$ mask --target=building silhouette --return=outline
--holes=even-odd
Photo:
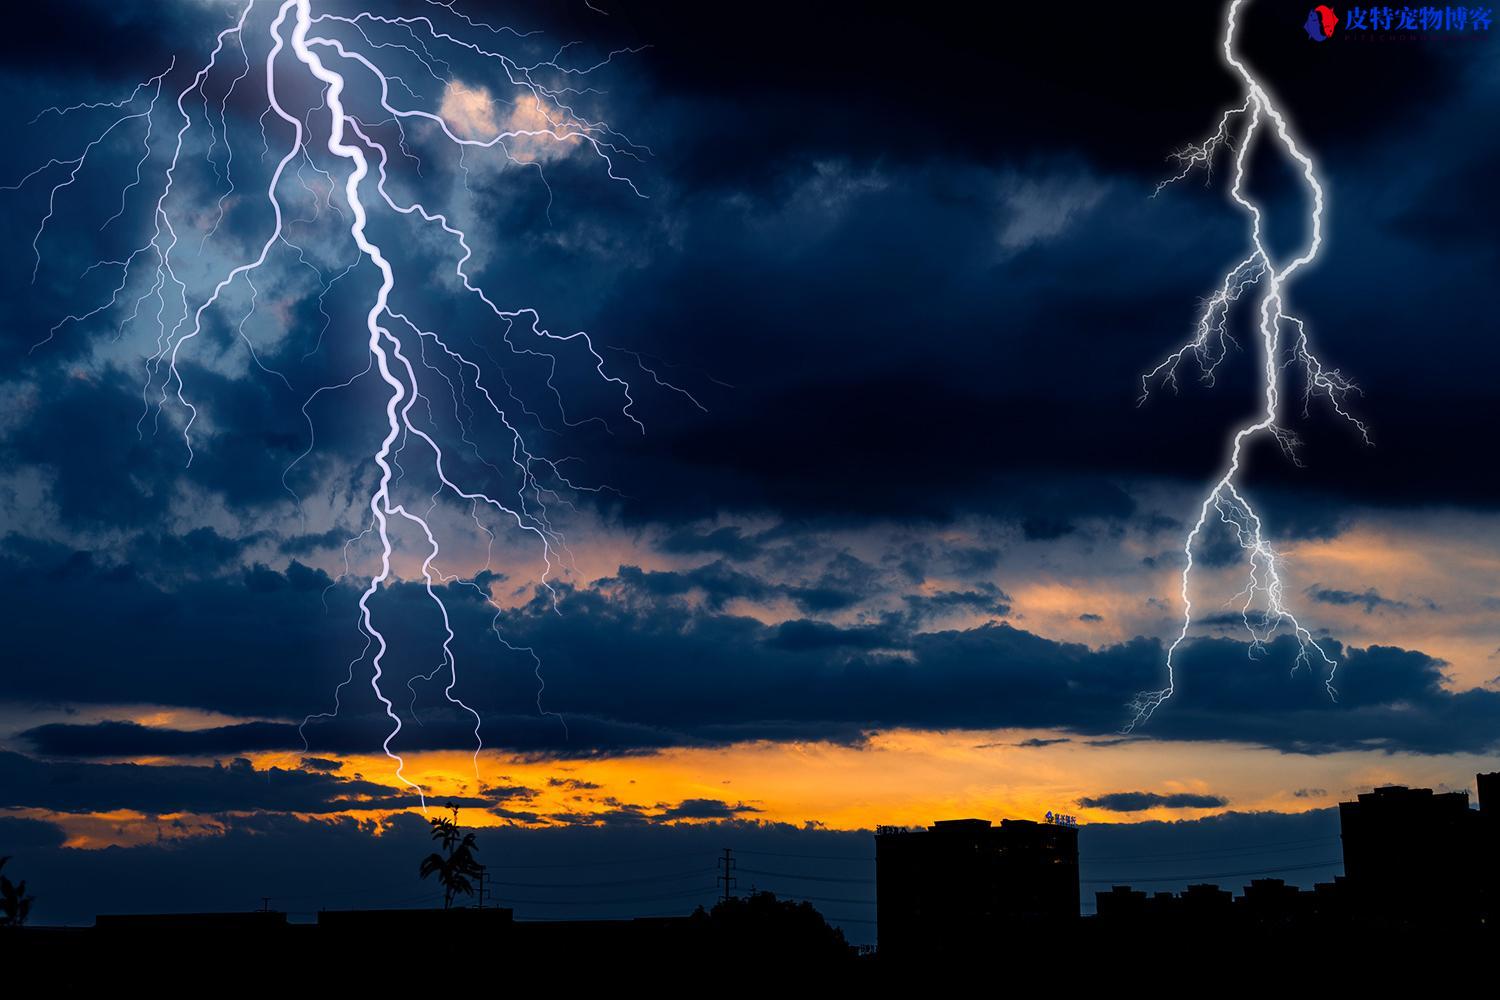
[[[1354,903],[1364,920],[1381,923],[1425,925],[1474,922],[1480,914],[1480,854],[1485,817],[1470,808],[1468,792],[1435,793],[1430,789],[1387,785],[1359,795],[1356,801],[1339,803],[1345,873]]]
[[[857,950],[809,903],[756,891],[681,915],[607,919],[516,920],[511,908],[470,906],[316,911],[316,921],[291,921],[283,911],[98,915],[92,928],[30,927],[0,941],[23,940],[26,963],[47,971],[50,988],[73,986],[102,975],[116,984],[156,975],[199,976],[214,989],[263,983],[271,993],[290,972],[331,975],[334,987],[375,986],[387,989],[408,981],[428,988],[443,977],[462,984],[465,976],[537,973],[551,980],[637,968],[695,974],[754,967],[846,969],[857,963]],[[0,942],[0,954],[12,958]]]
[[[1115,885],[1110,890],[1096,892],[1096,913],[1099,920],[1114,922],[1139,922],[1147,917],[1149,901],[1145,891],[1134,889],[1125,885]]]
[[[996,938],[1019,928],[1066,924],[1079,916],[1077,827],[1008,819],[995,826],[985,819],[941,820],[926,829],[879,828],[876,835],[877,931],[881,955],[899,959],[910,956],[965,952],[993,945]]]
[[[319,910],[315,923],[290,921],[284,912],[100,915],[92,928],[22,928],[9,931],[25,960],[67,987],[94,970],[114,976],[211,966],[213,976],[252,955],[248,970],[326,965],[330,956],[357,956],[338,967],[345,980],[383,985],[396,973],[431,975],[434,970],[473,959],[539,969],[674,969],[722,974],[725,969],[835,969],[887,989],[886,969],[982,969],[1007,975],[1067,977],[1079,968],[1139,969],[1170,960],[1174,976],[1196,968],[1201,978],[1258,969],[1297,970],[1296,949],[1370,959],[1336,968],[1379,975],[1437,954],[1496,954],[1500,850],[1500,778],[1500,773],[1478,775],[1479,809],[1470,808],[1468,794],[1386,786],[1339,805],[1346,873],[1305,891],[1278,878],[1253,878],[1237,895],[1218,884],[1190,884],[1180,892],[1148,892],[1119,884],[1096,894],[1097,916],[1080,917],[1078,829],[1066,823],[959,819],[914,829],[882,827],[876,833],[877,952],[855,950],[810,902],[756,892],[679,916],[592,920],[517,920],[507,908]]]
[[[1394,786],[1379,787],[1339,806],[1345,874],[1305,891],[1275,878],[1253,879],[1237,898],[1216,886],[1190,886],[1182,893],[1157,892],[1153,895],[1121,885],[1096,893],[1097,923],[1120,935],[1165,924],[1206,932],[1227,926],[1239,929],[1393,930],[1494,929],[1500,925],[1500,772],[1477,775],[1480,809],[1470,809],[1469,793]]]
[[[1236,902],[1245,921],[1258,926],[1269,927],[1289,926],[1306,920],[1313,909],[1313,900],[1303,897],[1314,897],[1316,893],[1305,893],[1281,879],[1269,878],[1253,879],[1244,889],[1242,895]]]
[[[1480,895],[1479,905],[1481,917],[1490,928],[1500,928],[1500,771],[1476,775],[1480,822],[1478,836]]]

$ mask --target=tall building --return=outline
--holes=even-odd
[[[879,828],[876,835],[878,935],[881,954],[897,958],[994,948],[1000,937],[1017,929],[1065,923],[1080,916],[1077,827],[1004,819],[998,827],[983,819],[938,821],[926,829]]]
[[[1500,927],[1500,771],[1476,775],[1480,816],[1478,836],[1479,866],[1479,877],[1481,885],[1481,915],[1491,928]]]
[[[1346,880],[1362,919],[1389,925],[1435,925],[1473,921],[1481,909],[1482,814],[1469,808],[1468,792],[1435,793],[1430,789],[1385,786],[1359,795],[1357,801],[1339,803]],[[1481,780],[1480,788],[1492,797],[1496,789],[1492,781]]]
[[[1500,772],[1476,774],[1476,782],[1478,794],[1480,811],[1487,815],[1500,815]]]

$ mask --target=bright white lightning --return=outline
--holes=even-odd
[[[1237,19],[1245,0],[1232,0],[1228,7],[1222,49],[1226,64],[1236,72],[1244,84],[1244,102],[1222,115],[1216,131],[1200,144],[1183,149],[1176,157],[1182,170],[1158,186],[1157,192],[1200,168],[1208,171],[1222,149],[1233,151],[1232,199],[1249,219],[1250,251],[1227,272],[1200,312],[1195,335],[1142,378],[1142,401],[1156,379],[1175,388],[1178,366],[1191,353],[1205,383],[1212,385],[1217,370],[1234,341],[1228,330],[1231,306],[1253,287],[1260,291],[1257,304],[1263,408],[1258,419],[1234,432],[1225,469],[1206,495],[1183,547],[1185,563],[1181,576],[1182,623],[1166,655],[1166,687],[1138,693],[1130,707],[1134,714],[1125,732],[1144,722],[1176,691],[1176,656],[1187,638],[1193,622],[1191,587],[1195,544],[1214,516],[1235,535],[1249,565],[1246,583],[1239,595],[1242,617],[1255,656],[1273,635],[1285,627],[1299,644],[1293,669],[1312,666],[1314,657],[1327,668],[1325,684],[1330,697],[1337,697],[1333,682],[1337,664],[1286,605],[1278,554],[1267,539],[1262,520],[1238,484],[1246,446],[1260,434],[1271,435],[1294,462],[1297,438],[1281,424],[1283,372],[1294,366],[1302,372],[1304,413],[1314,395],[1320,395],[1369,442],[1367,427],[1346,409],[1346,398],[1358,388],[1336,369],[1326,368],[1311,350],[1304,322],[1286,310],[1285,287],[1296,272],[1316,259],[1322,245],[1325,196],[1311,157],[1298,145],[1283,114],[1234,49]],[[1262,207],[1245,192],[1247,158],[1257,139],[1269,136],[1301,175],[1311,202],[1307,243],[1297,256],[1279,267],[1264,242]],[[1244,123],[1236,142],[1235,126]]]
[[[322,304],[333,285],[364,262],[381,276],[364,317],[365,369],[312,392],[300,406],[309,431],[308,446],[284,472],[282,483],[302,509],[287,477],[315,446],[314,426],[307,407],[323,393],[340,391],[374,371],[389,391],[382,409],[383,436],[371,460],[379,473],[363,530],[344,546],[347,575],[349,546],[372,535],[380,546],[379,570],[370,577],[357,603],[365,647],[335,691],[335,710],[308,716],[304,723],[337,715],[342,691],[368,656],[372,690],[390,725],[383,744],[399,779],[425,799],[395,745],[404,724],[383,683],[389,645],[372,602],[395,579],[393,525],[404,522],[423,539],[422,581],[442,621],[441,663],[425,679],[445,674],[444,698],[474,721],[476,775],[482,717],[459,697],[454,628],[439,585],[461,583],[495,604],[482,585],[440,569],[443,547],[430,515],[444,493],[462,505],[492,551],[495,534],[480,512],[507,523],[536,542],[544,565],[540,583],[552,594],[551,575],[569,560],[566,542],[549,518],[548,502],[567,503],[559,491],[598,491],[565,477],[557,461],[532,453],[517,422],[490,390],[482,367],[390,303],[392,295],[424,278],[405,279],[368,230],[371,206],[426,225],[459,254],[453,276],[494,317],[502,343],[512,354],[543,360],[552,374],[545,382],[566,424],[573,426],[554,380],[562,346],[588,354],[590,371],[621,399],[619,414],[643,431],[628,381],[607,369],[605,357],[586,333],[553,334],[534,308],[503,309],[472,277],[467,267],[474,253],[469,237],[448,215],[388,191],[388,163],[397,156],[420,164],[408,145],[407,127],[417,124],[460,151],[489,151],[541,171],[540,159],[512,158],[513,144],[561,143],[588,150],[602,163],[606,175],[641,196],[631,179],[616,172],[616,158],[648,153],[603,123],[586,119],[569,104],[592,90],[581,83],[619,51],[586,68],[562,65],[566,45],[550,58],[530,65],[441,28],[431,18],[313,13],[313,0],[280,0],[268,28],[261,138],[267,156],[273,144],[266,124],[280,119],[292,132],[263,192],[271,229],[253,257],[229,268],[196,303],[182,268],[178,174],[198,103],[209,132],[205,160],[223,185],[195,254],[218,232],[235,189],[229,101],[251,70],[246,26],[259,0],[247,0],[234,23],[217,34],[207,61],[176,96],[178,127],[152,203],[147,240],[121,260],[101,260],[87,269],[118,267],[121,275],[105,302],[62,318],[32,350],[42,347],[62,329],[120,310],[119,330],[144,319],[155,332],[155,346],[147,358],[140,433],[175,401],[185,415],[180,428],[191,467],[196,417],[179,364],[204,332],[205,317],[243,277],[250,308],[234,328],[256,367],[290,385],[285,375],[264,365],[245,329],[260,296],[254,276],[282,246],[319,276],[318,308],[326,320],[305,360],[319,350],[333,320]],[[413,61],[445,88],[456,84],[449,64],[435,53],[443,48],[498,68],[542,119],[479,139],[458,135],[443,116],[407,104],[420,100],[405,79],[381,66],[386,50]],[[118,220],[154,153],[158,99],[175,62],[122,100],[46,109],[38,118],[105,112],[109,119],[74,157],[52,159],[4,190],[16,190],[52,170],[62,169],[34,238],[35,265],[60,192],[74,184],[95,150],[118,131],[144,121],[143,151],[120,195],[121,208],[100,229]],[[470,434],[470,391],[509,436],[514,490],[499,497],[460,482],[451,470],[421,381],[435,373],[450,393],[464,451],[499,476]],[[288,236],[289,224],[316,220],[325,207],[347,232],[353,258],[330,280]],[[391,492],[405,473],[399,459],[410,442],[426,450],[437,485],[424,511],[396,501]],[[228,45],[239,51],[239,63],[213,114],[207,88]],[[466,30],[522,39],[525,34],[472,20],[448,2],[428,1],[435,16],[456,18]],[[314,220],[285,218],[282,191],[290,178],[312,196]],[[364,119],[348,107],[350,84],[373,85],[381,118]],[[502,645],[533,658],[539,711],[544,686],[536,652],[508,641],[492,627]],[[286,92],[316,90],[301,116],[289,110]],[[624,352],[659,386],[698,400],[662,379],[633,352]],[[505,383],[504,393],[525,416],[538,419]],[[316,175],[327,191],[310,187],[303,168]],[[370,31],[394,32],[398,41],[376,40]],[[324,160],[314,138],[326,132]],[[427,423],[414,410],[420,401],[427,409]],[[395,128],[395,139],[379,137],[385,127]]]

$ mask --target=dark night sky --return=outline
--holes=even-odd
[[[1485,443],[1496,414],[1494,286],[1500,44],[1487,32],[1417,39],[1305,38],[1306,5],[1254,0],[1239,47],[1285,110],[1329,189],[1324,253],[1289,291],[1322,356],[1358,382],[1371,447],[1316,399],[1294,419],[1302,465],[1257,445],[1247,480],[1289,565],[1299,610],[1341,662],[1338,703],[1308,674],[1289,674],[1294,645],[1283,637],[1251,660],[1242,633],[1210,618],[1182,661],[1191,681],[1136,741],[1112,747],[1132,693],[1158,686],[1184,531],[1257,392],[1249,337],[1211,389],[1191,378],[1137,406],[1141,375],[1188,335],[1198,306],[1246,241],[1218,169],[1151,196],[1174,150],[1205,135],[1237,92],[1220,58],[1221,5],[957,6],[603,2],[465,8],[476,21],[535,26],[538,37],[466,29],[507,52],[586,65],[624,47],[576,99],[645,149],[617,161],[644,198],[573,147],[507,166],[412,135],[424,164],[393,163],[393,185],[454,213],[478,249],[473,270],[504,305],[534,307],[551,332],[587,331],[636,399],[629,415],[574,341],[546,360],[502,350],[493,316],[452,288],[453,246],[382,210],[370,223],[403,272],[392,302],[484,366],[528,448],[561,459],[575,491],[550,478],[574,562],[546,593],[532,538],[502,533],[490,565],[463,503],[440,507],[455,571],[483,588],[447,584],[466,699],[484,718],[487,745],[525,772],[509,795],[493,774],[454,793],[489,823],[490,850],[527,864],[711,852],[730,834],[747,850],[864,857],[884,800],[819,812],[771,770],[752,791],[708,795],[736,755],[815,745],[870,759],[895,732],[934,747],[1001,730],[1029,755],[989,791],[939,798],[957,809],[1094,799],[1083,846],[1105,859],[1188,853],[1183,872],[1224,871],[1223,853],[1293,841],[1285,867],[1336,858],[1331,802],[1381,780],[1465,787],[1500,732],[1496,486]],[[159,330],[117,305],[34,346],[60,318],[106,302],[121,271],[88,264],[128,255],[152,229],[148,190],[166,166],[159,146],[120,219],[104,229],[143,150],[136,126],[104,141],[55,204],[33,282],[31,239],[66,166],[1,195],[9,266],[0,271],[0,598],[10,637],[0,691],[0,851],[28,864],[43,920],[84,920],[96,909],[237,906],[299,885],[311,910],[364,887],[383,902],[425,889],[391,859],[423,837],[378,748],[387,728],[357,663],[340,720],[313,725],[306,759],[296,723],[325,709],[363,646],[353,615],[375,550],[355,544],[351,577],[336,580],[368,499],[385,387],[369,378],[302,408],[312,391],[360,372],[374,268],[359,266],[320,300],[320,283],[355,260],[326,200],[290,194],[309,265],[282,246],[255,302],[237,285],[183,358],[184,390],[201,409],[189,468],[176,405],[156,413],[142,385]],[[74,155],[107,118],[33,114],[48,106],[120,97],[173,58],[157,138],[181,122],[164,111],[240,8],[222,3],[72,2],[66,14],[33,6],[0,40],[0,95],[16,113],[0,183]],[[264,79],[224,92],[242,64],[236,51],[196,112],[199,144],[222,107],[234,141],[182,173],[183,277],[197,298],[265,236]],[[428,426],[451,443],[451,468],[492,490],[514,489],[507,427],[453,416],[476,399],[434,388]],[[416,557],[380,597],[398,691],[440,662]],[[380,49],[431,110],[484,85],[484,117],[512,113],[492,67],[453,51],[446,90],[397,48]],[[466,757],[473,723],[442,701],[441,685],[415,680],[402,750]],[[1303,240],[1307,205],[1286,166],[1262,150],[1250,159],[1274,251]],[[80,895],[77,886],[225,865],[244,872],[205,897],[182,887]],[[1124,792],[1198,794],[1198,806],[1129,812]],[[551,765],[596,785],[565,803],[541,783]],[[342,858],[342,870],[289,871],[274,860],[301,851]],[[239,186],[211,238],[228,147]],[[544,661],[543,707],[529,655],[497,646],[490,624]],[[618,781],[625,760],[652,789],[631,800]],[[1233,564],[1223,544],[1202,554],[1210,575]],[[259,60],[273,6],[252,12]],[[859,905],[829,904],[860,940]],[[415,1],[389,13],[447,15]],[[411,462],[411,497],[432,493]],[[394,814],[386,838],[361,824]]]

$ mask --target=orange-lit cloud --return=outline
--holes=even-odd
[[[1130,822],[1192,818],[1228,811],[1304,811],[1327,806],[1377,784],[1396,782],[1416,785],[1466,787],[1473,773],[1493,765],[1480,757],[1358,753],[1300,756],[1229,743],[1196,744],[1188,756],[1180,744],[1151,741],[1080,740],[1045,731],[956,731],[938,733],[898,730],[875,735],[862,748],[822,742],[754,742],[713,749],[675,749],[653,754],[577,760],[535,760],[483,753],[477,779],[468,753],[421,753],[407,757],[407,774],[428,789],[431,806],[441,808],[445,796],[498,795],[504,814],[469,807],[461,810],[464,823],[477,826],[512,824],[535,826],[607,822],[625,812],[643,820],[670,821],[672,808],[686,800],[716,800],[738,808],[739,819],[863,830],[882,823],[925,824],[942,817],[1039,818],[1049,810],[1071,812],[1087,822]],[[215,817],[154,816],[125,812],[89,815],[44,814],[33,810],[17,814],[53,819],[66,829],[71,846],[90,848],[218,832]],[[1226,806],[1212,809],[1150,809],[1122,814],[1078,805],[1083,798],[1124,791],[1209,794],[1227,799]],[[341,773],[397,787],[385,757],[344,757]],[[299,766],[293,755],[263,753],[254,757],[256,768]],[[348,814],[377,828],[387,813],[362,810]]]
[[[511,160],[523,163],[537,163],[566,157],[578,148],[578,134],[587,131],[584,126],[537,95],[529,92],[520,93],[513,101],[499,101],[484,87],[470,87],[455,79],[446,86],[438,113],[459,137],[487,142],[499,135],[507,136],[502,142]]]

